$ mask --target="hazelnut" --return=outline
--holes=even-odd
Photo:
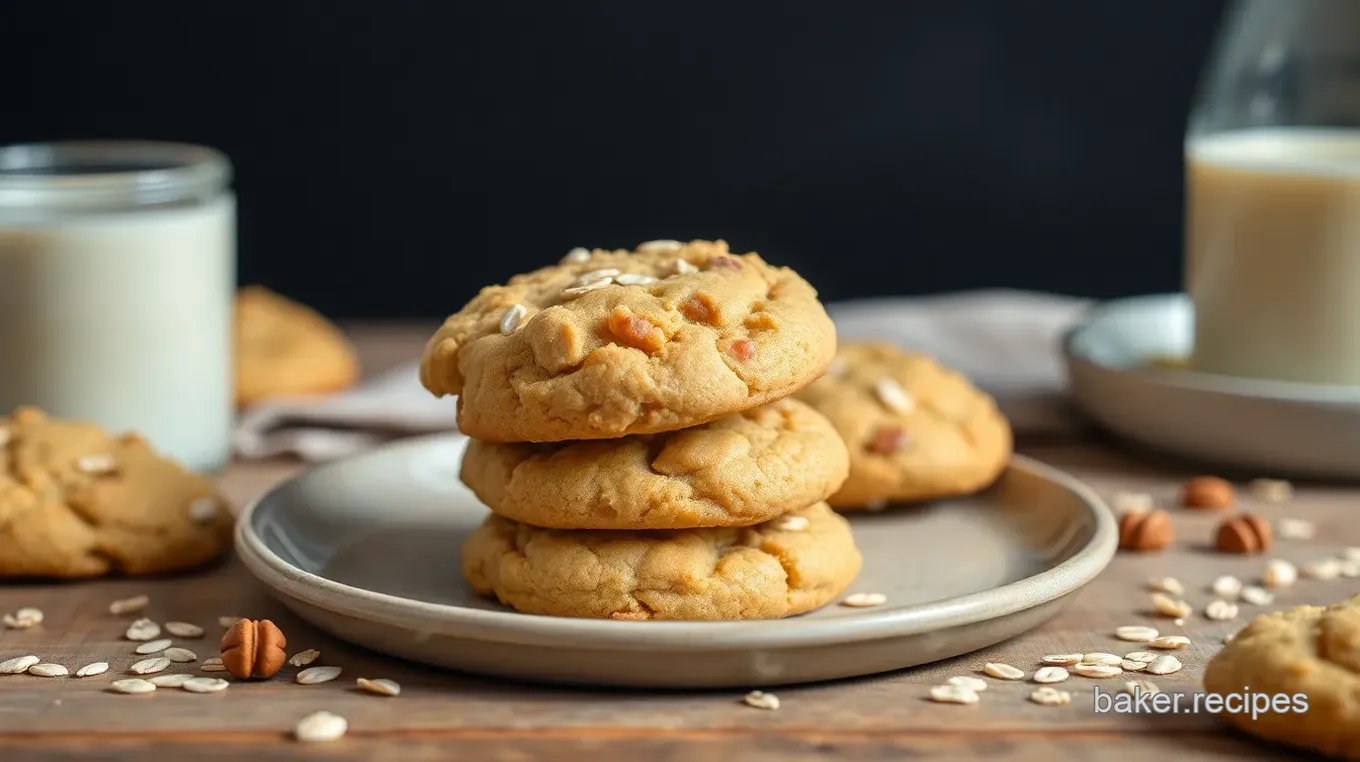
[[[1174,530],[1168,513],[1160,508],[1151,510],[1130,512],[1123,515],[1119,523],[1119,546],[1124,549],[1135,551],[1151,551],[1166,548],[1174,539]]]
[[[1235,492],[1231,483],[1219,477],[1207,476],[1201,476],[1190,480],[1185,484],[1182,495],[1182,502],[1186,507],[1206,509],[1223,509],[1231,507],[1235,504]]]
[[[256,620],[242,619],[232,626],[221,639],[221,657],[224,666],[229,673],[240,679],[271,677],[281,669],[287,658],[285,650],[287,641],[280,629],[269,620]]]
[[[1245,513],[1224,520],[1216,530],[1215,545],[1220,552],[1245,554],[1262,552],[1272,546],[1273,539],[1269,523],[1253,514]]]

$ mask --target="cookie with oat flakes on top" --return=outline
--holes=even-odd
[[[758,254],[731,254],[725,241],[654,242],[640,245],[637,251],[574,250],[560,263],[511,278],[506,284],[487,287],[443,325],[429,341],[421,365],[421,382],[435,396],[458,395],[458,427],[471,438],[499,442],[544,442],[614,438],[696,426],[788,396],[823,374],[836,348],[835,330],[814,289],[792,270],[767,264]]]
[[[187,570],[218,558],[229,542],[234,519],[210,482],[162,457],[136,434],[113,435],[87,422],[52,419],[36,408],[19,408],[8,418],[0,418],[0,578],[83,578],[115,573],[146,575]]]
[[[562,617],[694,621],[773,619],[809,612],[837,598],[859,575],[863,562],[847,521],[822,503],[756,526],[660,531],[553,530],[539,528],[491,515],[464,543],[461,559],[464,576],[476,592],[494,597],[521,612]]]
[[[875,509],[895,501],[918,501],[969,494],[987,487],[998,477],[1011,457],[1013,445],[1011,427],[992,399],[959,374],[923,354],[910,353],[890,343],[878,341],[844,342],[828,373],[796,396],[825,415],[836,427],[850,451],[850,472],[842,488],[827,501],[837,509]]]

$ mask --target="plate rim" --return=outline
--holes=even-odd
[[[467,440],[462,434],[449,432],[402,439],[356,455],[308,467],[277,484],[247,504],[237,518],[233,543],[247,570],[269,590],[331,613],[404,628],[506,643],[588,643],[595,648],[636,650],[679,649],[692,651],[815,646],[896,638],[994,620],[1038,606],[1078,591],[1095,579],[1113,559],[1117,548],[1117,527],[1111,510],[1093,489],[1064,471],[1016,453],[1006,467],[1030,473],[1071,493],[1095,521],[1090,540],[1064,561],[1020,580],[966,595],[899,608],[862,610],[853,617],[830,620],[785,619],[717,622],[631,621],[560,617],[478,609],[414,600],[349,585],[298,568],[270,550],[254,531],[252,519],[261,506],[280,491],[325,469],[338,469],[355,460],[391,454],[394,450],[427,448],[443,441]],[[410,623],[415,618],[422,620],[423,628]]]
[[[1150,384],[1249,400],[1278,402],[1294,404],[1333,405],[1349,408],[1360,408],[1360,386],[1315,384],[1303,382],[1247,378],[1185,369],[1150,370],[1117,366],[1100,361],[1077,347],[1078,340],[1113,313],[1128,309],[1137,303],[1158,304],[1164,309],[1170,309],[1172,305],[1184,305],[1194,310],[1186,292],[1166,292],[1105,300],[1089,306],[1062,335],[1059,343],[1068,366],[1079,365],[1094,371],[1126,377],[1136,377]]]

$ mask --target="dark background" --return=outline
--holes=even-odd
[[[5,75],[0,142],[80,138],[140,138],[201,142],[224,149],[237,165],[241,281],[264,283],[339,317],[441,316],[458,308],[478,287],[555,260],[572,246],[625,246],[651,238],[719,237],[801,271],[829,299],[1005,286],[1106,298],[1180,287],[1182,139],[1188,109],[1222,6],[1220,2],[1011,1],[695,2],[464,3],[436,1],[0,2],[0,69]]]

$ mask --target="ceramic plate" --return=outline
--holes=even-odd
[[[1189,357],[1193,341],[1193,306],[1184,294],[1170,294],[1123,299],[1099,305],[1065,337],[1064,350],[1074,400],[1084,412],[1115,434],[1150,447],[1204,462],[1265,475],[1360,479],[1360,388],[1245,379],[1197,372],[1156,363],[1160,359]]]
[[[455,434],[406,440],[354,458],[317,467],[277,488],[248,507],[238,523],[236,545],[247,567],[292,610],[322,629],[350,642],[403,658],[472,672],[539,681],[646,687],[713,687],[764,686],[845,678],[909,667],[973,651],[1019,634],[1049,619],[1111,560],[1117,544],[1115,522],[1097,496],[1075,480],[1044,465],[1017,457],[997,485],[979,497],[853,517],[854,535],[865,557],[864,571],[849,592],[882,592],[889,603],[875,608],[830,607],[784,620],[704,623],[592,620],[523,615],[472,593],[459,571],[459,547],[487,511],[458,480],[459,463],[466,440]]]

